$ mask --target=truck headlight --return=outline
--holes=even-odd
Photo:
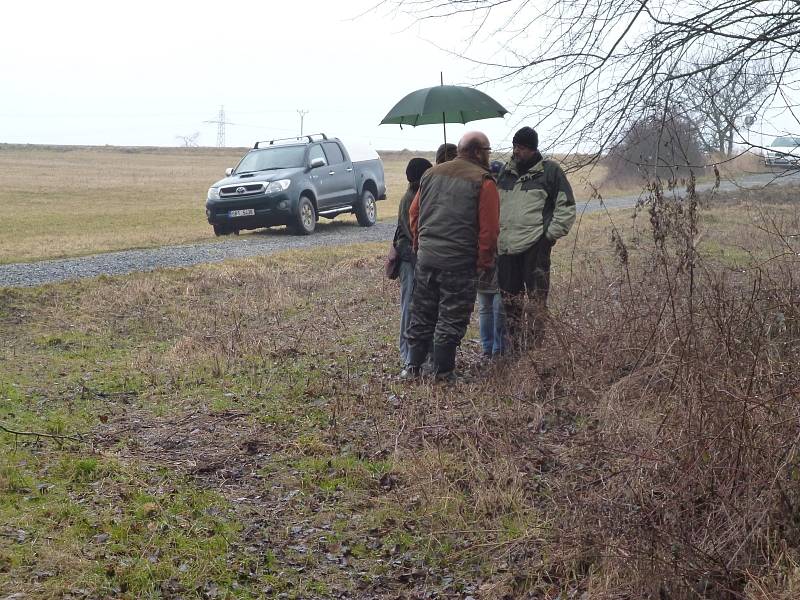
[[[267,194],[275,193],[279,192],[284,191],[290,186],[291,180],[289,179],[283,179],[281,180],[273,181],[267,186],[266,191]]]
[[[208,190],[208,194],[207,196],[209,200],[219,200],[220,198],[219,188],[211,187]]]

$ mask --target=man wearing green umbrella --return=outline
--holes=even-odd
[[[417,262],[411,308],[411,318],[407,333],[409,344],[409,364],[405,372],[405,377],[418,375],[433,341],[433,372],[438,378],[453,379],[456,351],[466,331],[475,302],[477,278],[493,268],[499,227],[499,198],[495,183],[489,171],[490,146],[488,138],[481,131],[464,134],[459,144],[456,159],[438,165],[427,171],[420,183],[417,218],[411,218],[411,231],[417,253]]]

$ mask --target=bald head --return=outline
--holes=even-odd
[[[488,138],[483,132],[477,131],[473,131],[463,135],[458,144],[458,156],[478,163],[488,168],[491,149]]]

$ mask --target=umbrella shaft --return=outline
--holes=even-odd
[[[447,142],[446,125],[446,117],[444,111],[442,114],[443,126],[443,130],[444,142],[445,146]],[[443,73],[444,72],[440,71],[440,85],[442,86],[444,85],[443,80]]]

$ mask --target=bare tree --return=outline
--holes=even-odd
[[[176,138],[180,143],[182,147],[191,148],[198,147],[198,141],[200,132],[195,132],[189,135],[177,135]]]
[[[800,43],[800,3],[796,0],[553,0],[547,2],[496,0],[382,0],[377,6],[404,14],[423,23],[433,21],[462,19],[467,28],[461,49],[450,51],[474,63],[479,83],[505,82],[517,97],[516,119],[548,128],[548,139],[556,139],[564,150],[591,150],[598,154],[619,142],[635,122],[653,106],[672,107],[692,79],[734,64],[737,70],[746,71],[751,64],[765,65],[764,94],[771,100],[782,100],[787,110],[793,110]],[[699,57],[713,55],[715,60],[701,62]]]
[[[697,132],[707,151],[714,151],[730,157],[733,153],[734,143],[749,143],[749,139],[738,133],[750,123],[746,119],[751,118],[762,109],[764,101],[768,98],[772,80],[772,73],[768,66],[760,63],[746,64],[740,60],[736,59],[721,65],[714,70],[699,70],[703,63],[695,63],[692,70],[698,71],[695,75],[687,79],[680,98],[696,126]],[[706,62],[715,60],[711,57]]]

